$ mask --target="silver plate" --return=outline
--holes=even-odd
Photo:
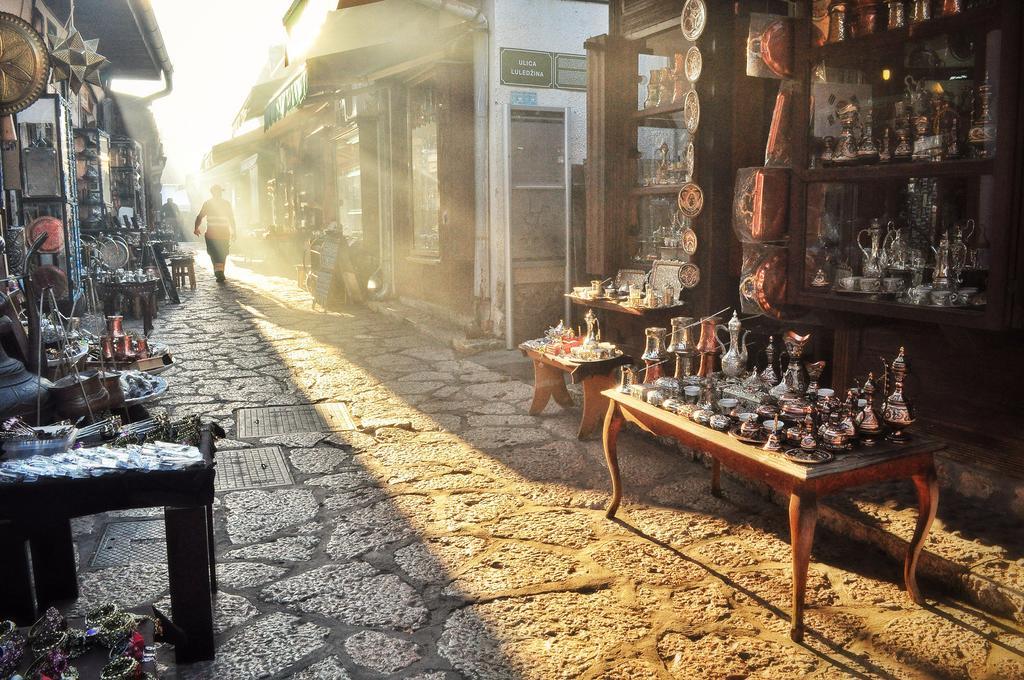
[[[818,449],[809,451],[796,448],[784,450],[783,455],[792,462],[803,464],[812,465],[822,464],[832,461],[834,457],[832,453]]]

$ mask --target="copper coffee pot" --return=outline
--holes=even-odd
[[[701,330],[697,346],[697,350],[701,355],[698,375],[703,378],[711,376],[715,369],[715,357],[719,350],[719,342],[716,333],[719,321],[718,317],[712,316],[701,319]]]
[[[890,367],[894,383],[893,390],[885,401],[882,413],[883,420],[892,429],[886,438],[891,441],[899,443],[905,442],[908,438],[904,430],[914,422],[913,412],[903,393],[904,383],[908,371],[904,348],[901,347],[898,355],[893,361]]]

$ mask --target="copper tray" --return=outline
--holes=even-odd
[[[58,218],[50,216],[41,216],[32,221],[29,225],[27,231],[28,235],[27,242],[32,244],[41,235],[45,233],[47,237],[38,252],[50,254],[58,253],[64,248],[64,230],[63,223]]]
[[[762,34],[760,40],[760,56],[766,67],[773,73],[781,78],[786,79],[792,77],[792,51],[793,37],[790,22],[784,18],[771,22]]]

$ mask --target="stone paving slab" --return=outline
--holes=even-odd
[[[575,440],[577,411],[552,408],[537,418],[525,417],[530,385],[436,344],[406,324],[359,309],[336,315],[312,310],[310,297],[285,278],[229,265],[229,285],[217,287],[200,255],[199,288],[181,306],[163,308],[155,336],[190,361],[169,372],[171,414],[196,410],[228,427],[231,448],[280,446],[294,480],[289,486],[219,492],[214,510],[221,588],[216,607],[217,655],[213,662],[175,668],[171,649],[160,649],[162,677],[203,680],[404,678],[408,680],[600,678],[1014,678],[1024,670],[1024,641],[1018,625],[926,588],[927,607],[912,605],[897,583],[902,565],[882,553],[823,532],[816,542],[808,593],[808,641],[802,646],[788,640],[789,554],[785,511],[727,476],[722,500],[708,495],[708,471],[691,457],[627,431],[621,440],[627,494],[617,522],[603,518],[609,488],[599,442]],[[290,433],[238,442],[231,409],[265,405],[285,395],[297,402],[346,401],[360,429],[342,432]],[[96,569],[82,564],[80,610],[113,597],[130,606],[167,598],[166,567],[155,563]],[[971,566],[980,578],[1007,580],[1020,558],[1006,551],[985,550]],[[93,546],[109,518],[75,521],[78,545]],[[964,554],[940,527],[937,551]],[[210,333],[239,343],[208,352]],[[267,375],[278,395],[263,392]]]

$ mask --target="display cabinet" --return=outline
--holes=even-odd
[[[1017,1],[969,1],[952,3],[902,3],[805,2],[804,20],[797,23],[794,57],[799,79],[792,134],[794,166],[791,211],[788,302],[807,307],[942,324],[997,329],[1010,322],[1013,291],[1007,288],[1016,221],[1013,215],[1014,169],[1019,157],[1018,118],[1021,6]]]
[[[146,204],[144,174],[144,157],[142,145],[133,139],[126,137],[113,137],[110,142],[111,154],[111,187],[113,214],[123,226],[125,216],[131,223],[145,226],[146,218]]]
[[[111,185],[110,138],[107,133],[96,128],[78,128],[74,132],[76,159],[76,174],[80,224],[81,228],[86,231],[99,231],[110,227],[110,217],[113,205]]]
[[[53,217],[59,220],[63,228],[61,247],[56,251],[40,253],[40,264],[56,266],[67,276],[69,294],[74,297],[81,291],[81,257],[74,138],[68,101],[59,95],[43,95],[31,106],[16,115],[20,152],[22,188],[21,202],[22,222],[30,232],[35,220],[41,217]]]
[[[619,0],[610,4],[610,33],[588,40],[588,120],[586,272],[593,278],[614,276],[620,269],[649,269],[655,261],[671,260],[690,264],[682,298],[687,304],[686,314],[708,313],[734,303],[739,274],[739,249],[726,226],[731,218],[733,178],[737,169],[763,163],[768,120],[776,82],[745,77],[743,56],[750,12],[785,9],[781,3],[747,1],[723,3],[700,0]]]

